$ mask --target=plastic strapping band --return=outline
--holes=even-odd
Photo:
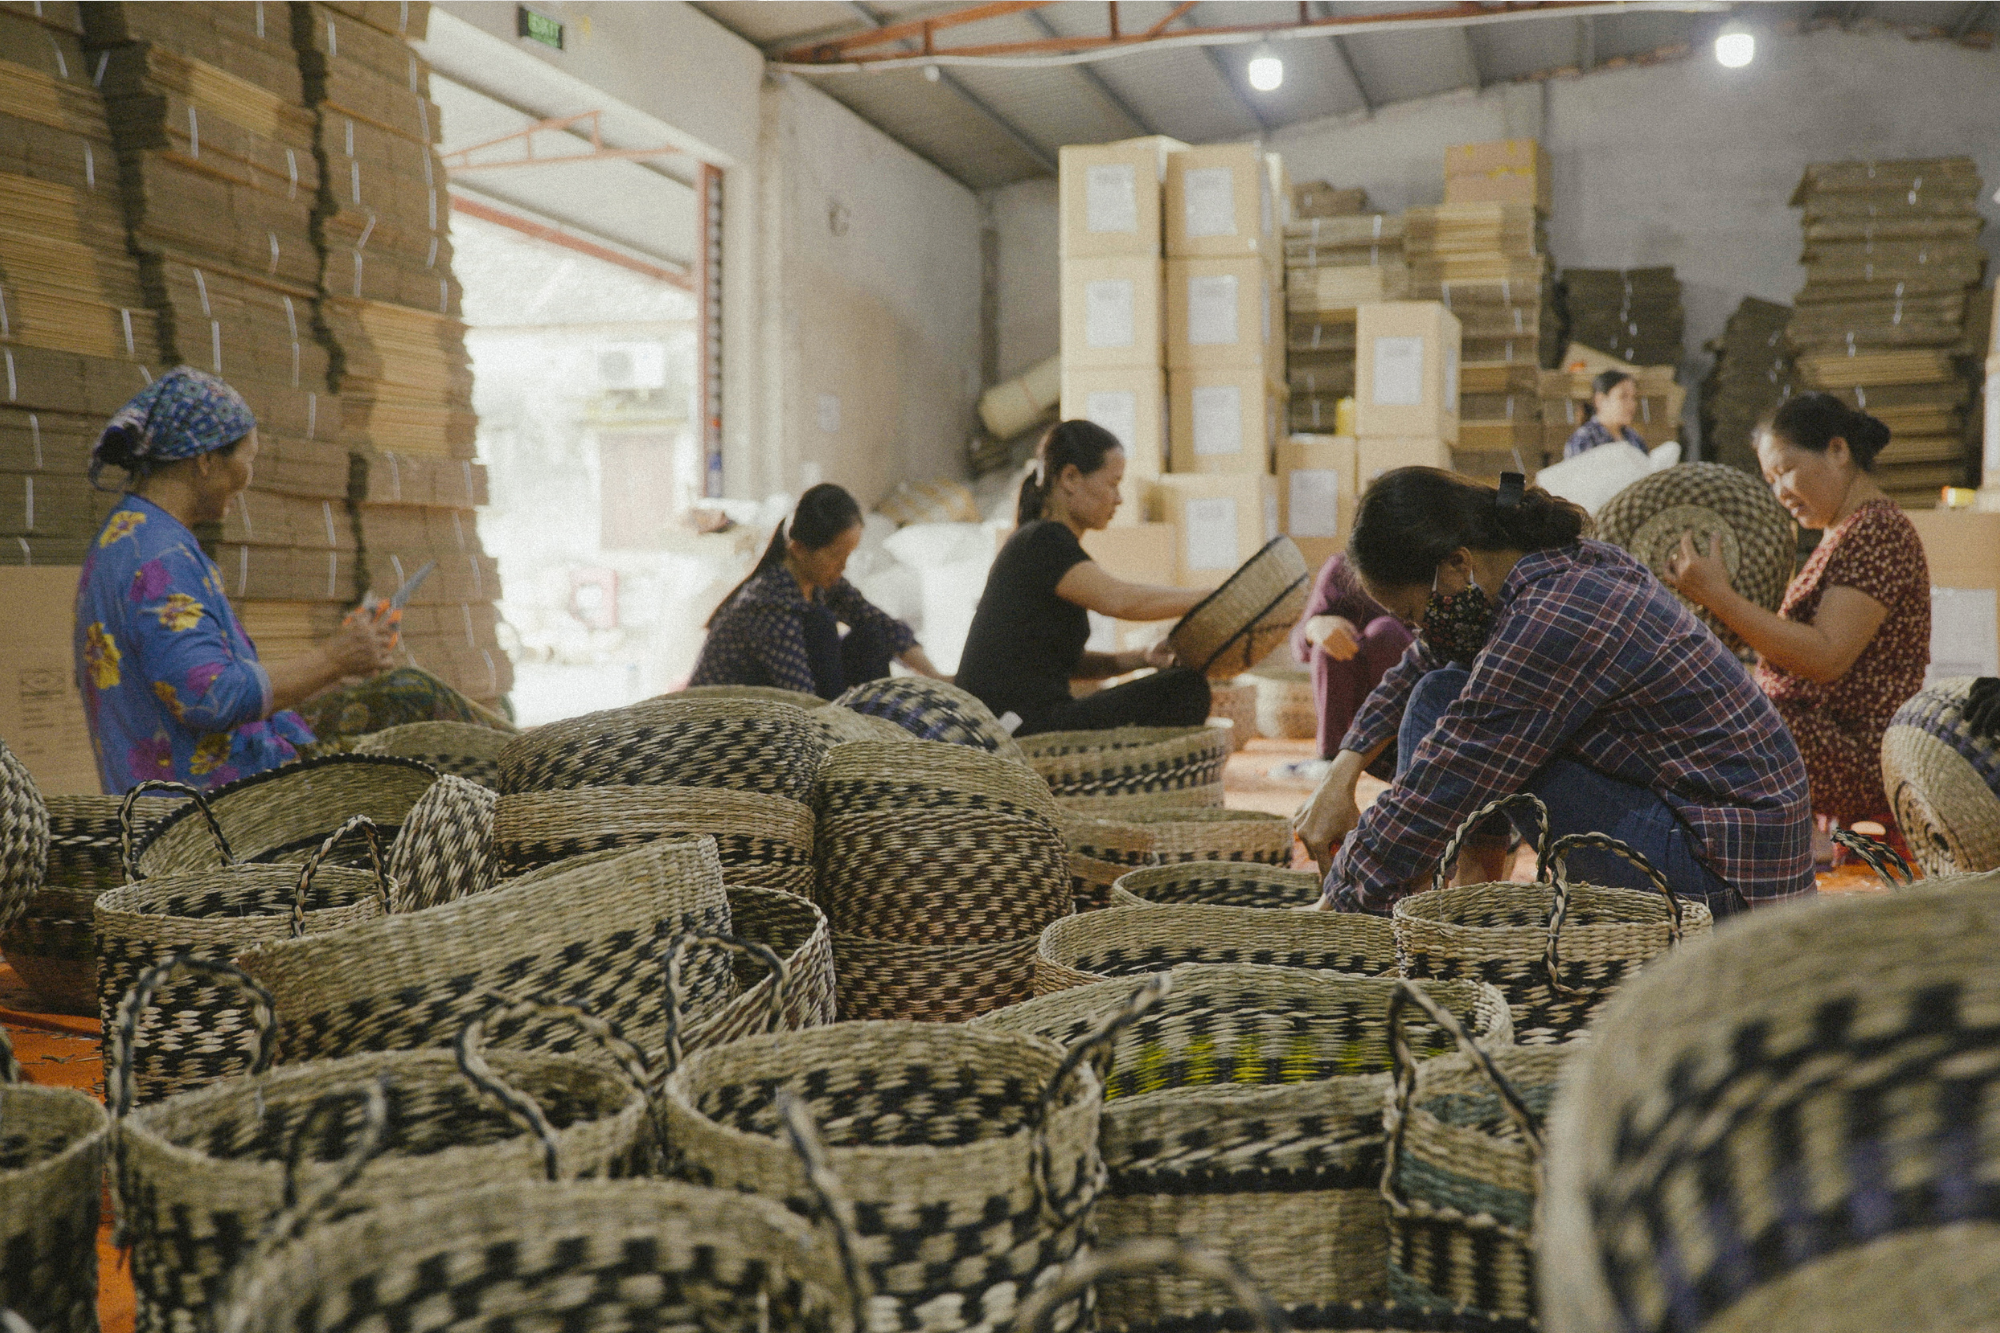
[[[458,510],[453,509],[451,514],[457,546],[460,552],[464,552],[466,548],[465,539]]]
[[[35,460],[35,465],[38,470],[45,466],[43,453],[38,414],[30,413],[28,417],[31,430],[31,437]]]
[[[93,87],[101,88],[104,75],[108,64],[109,52],[107,51],[101,54],[92,78]]]
[[[125,342],[128,356],[136,356],[132,316],[130,309],[121,307],[120,311]]]
[[[461,609],[464,621],[468,647],[476,649],[480,646],[477,642],[469,603],[461,603]]]
[[[202,312],[205,318],[213,318],[203,272],[198,268],[190,268],[196,283],[201,304]]]
[[[337,33],[333,19],[329,16],[326,21],[328,56],[338,58],[337,43]]]
[[[475,507],[476,501],[474,483],[474,476],[470,460],[462,462],[466,501],[466,508]]]
[[[400,469],[397,457],[394,453],[387,453],[383,455],[390,467],[391,489],[391,497],[393,501],[400,501],[402,497],[402,490],[400,482]]]
[[[255,0],[255,29],[258,39],[262,40],[266,37],[265,28],[265,22],[263,6],[263,0]]]
[[[253,540],[255,535],[247,496],[247,492],[239,492],[235,497],[240,518],[246,540]]]
[[[238,597],[247,597],[247,589],[249,550],[248,546],[239,546],[239,580]]]
[[[350,171],[352,202],[358,206],[361,200],[359,160],[350,160]]]
[[[291,387],[300,387],[301,377],[301,345],[295,338],[291,344],[292,369],[291,374]]]
[[[475,587],[475,596],[483,601],[483,581],[477,556],[468,556],[467,560],[471,570]]]
[[[56,43],[52,34],[45,31],[43,35],[48,41],[55,58],[60,78],[66,82],[69,78],[66,59],[60,46]],[[40,4],[37,0],[36,7],[36,15],[40,17]]]
[[[330,550],[337,548],[338,543],[330,501],[323,501],[323,514],[326,530],[328,544]]]
[[[271,256],[269,270],[270,275],[276,275],[279,266],[281,251],[280,244],[274,230],[267,229],[267,237]]]
[[[224,373],[222,357],[222,348],[220,330],[220,321],[211,319],[211,348],[214,371],[219,377]]]
[[[24,484],[24,526],[31,530],[35,527],[34,477],[30,475],[23,478]]]
[[[317,398],[316,392],[308,391],[308,409],[307,438],[312,440],[316,435],[316,420]]]
[[[439,243],[436,236],[431,237],[427,254],[426,269],[435,267],[438,253]]]
[[[289,178],[288,199],[296,197],[298,182],[298,172],[295,151],[290,148],[285,149]]]
[[[25,537],[17,537],[16,539],[22,550],[24,567],[33,567],[32,551]]]
[[[334,551],[329,551],[327,594],[328,601],[338,600],[339,596],[338,587],[338,553]]]
[[[354,122],[351,117],[343,117],[345,129],[344,131],[345,155],[351,158],[355,157],[355,137]]]
[[[197,111],[191,104],[188,108],[189,133],[190,143],[190,155],[198,160],[200,154],[200,140]]]
[[[91,145],[86,141],[83,145],[85,172],[87,187],[95,190],[94,155]]]
[[[359,300],[363,294],[363,279],[364,257],[361,251],[357,247],[353,252],[353,296]]]
[[[298,337],[298,331],[295,308],[290,297],[286,295],[281,297],[287,317],[289,334],[295,342]]]
[[[373,210],[369,210],[368,221],[360,237],[354,247],[357,252],[365,248],[379,219]]]
[[[0,284],[0,336],[11,336],[9,319],[5,295],[5,286]]]

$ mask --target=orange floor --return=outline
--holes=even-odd
[[[35,1012],[33,998],[4,961],[0,961],[0,1022],[10,1031],[17,1056],[31,1083],[77,1088],[99,1098],[103,1097],[103,1071],[96,1019]],[[1270,771],[1279,765],[1312,757],[1312,742],[1259,739],[1229,758],[1225,773],[1227,806],[1289,815],[1309,793],[1303,786],[1272,778]],[[99,1314],[103,1333],[132,1333],[135,1317],[133,1290],[122,1254],[110,1244],[111,1209],[107,1199],[104,1227],[99,1236],[100,1274]],[[1821,892],[1879,892],[1884,890],[1864,867],[1847,867],[1820,875]],[[1379,794],[1385,785],[1367,778],[1360,793],[1365,804]],[[1294,864],[1311,867],[1300,850]]]

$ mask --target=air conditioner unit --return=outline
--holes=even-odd
[[[630,391],[663,389],[667,383],[667,347],[661,343],[623,343],[605,345],[599,349],[597,356],[597,378],[601,389]]]

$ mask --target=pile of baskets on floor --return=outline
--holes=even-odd
[[[1874,1007],[1850,957],[1843,1024],[1809,1013],[1806,959],[1776,978],[1714,944],[1663,957],[1710,930],[1706,909],[1675,896],[1574,883],[1570,853],[1608,838],[1543,839],[1535,882],[1442,887],[1403,900],[1393,919],[1314,912],[1316,877],[1288,869],[1278,830],[1207,804],[1219,777],[1218,733],[1120,732],[1012,739],[951,687],[903,681],[842,703],[698,690],[504,739],[426,731],[199,794],[159,783],[120,801],[52,807],[0,747],[0,918],[87,897],[107,1100],[9,1082],[0,1093],[0,1301],[40,1330],[93,1330],[100,1182],[108,1172],[143,1329],[195,1333],[350,1327],[689,1327],[845,1333],[1215,1329],[1511,1330],[1533,1328],[1544,1283],[1589,1327],[1666,1326],[1676,1289],[1646,1266],[1697,1252],[1680,1199],[1741,1155],[1704,1096],[1790,1097],[1815,1113],[1880,1092],[1899,1070],[1871,1062],[1876,1033],[1969,1037],[1993,1024],[1991,967],[1942,991],[1992,906],[1976,882],[1888,897],[1908,931],[1896,1000]],[[1949,1158],[1924,1125],[1979,1127],[1978,1105],[1939,1097],[1872,1103],[1905,1133],[1898,1150]],[[1755,1273],[1713,1257],[1707,1279],[1767,1312],[1819,1298],[1798,1247],[1796,1290],[1765,1299]],[[1742,1161],[1745,1215],[1788,1221],[1781,1177]],[[1574,1229],[1578,1272],[1539,1271],[1543,1213]],[[1942,1077],[1987,1078],[1949,1041],[1909,1049]],[[1825,1231],[1823,1256],[1858,1309],[1857,1247]],[[1811,1056],[1856,1085],[1819,1090],[1770,1072]],[[1570,1195],[1542,1204],[1544,1139],[1556,1178]]]

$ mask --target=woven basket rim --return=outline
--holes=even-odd
[[[266,911],[240,912],[211,916],[184,916],[127,905],[150,898],[156,900],[174,891],[197,891],[222,877],[241,883],[262,880],[287,891],[295,890],[301,873],[300,865],[280,863],[243,863],[157,876],[99,892],[93,902],[93,922],[109,920],[111,924],[184,922],[212,925],[290,920],[293,911],[289,904]],[[349,912],[361,902],[375,898],[378,881],[374,871],[326,864],[314,872],[314,887],[330,883],[335,887],[351,887],[356,900],[337,907],[308,910],[304,915],[309,925],[316,920]]]
[[[11,1189],[30,1182],[35,1175],[50,1174],[70,1168],[76,1158],[106,1146],[115,1124],[105,1106],[78,1089],[23,1083],[0,1084],[0,1105],[11,1133],[31,1117],[48,1118],[50,1114],[76,1117],[76,1123],[64,1131],[68,1140],[60,1150],[4,1173],[4,1184]],[[33,1109],[4,1108],[4,1102],[18,1098],[26,1100]]]
[[[1300,935],[1318,931],[1332,938],[1349,932],[1388,935],[1389,923],[1363,914],[1297,912],[1289,909],[1244,907],[1210,904],[1168,903],[1113,907],[1061,918],[1043,929],[1038,940],[1037,957],[1071,970],[1082,971],[1075,962],[1077,937],[1103,931],[1116,922],[1128,927],[1144,926],[1144,933],[1157,933],[1163,942],[1187,942],[1191,948],[1202,941],[1198,927],[1232,925],[1289,928]],[[1287,968],[1283,971],[1346,978],[1355,974],[1330,972],[1317,968]],[[1174,966],[1259,966],[1255,964],[1189,963]],[[1105,980],[1136,984],[1135,978],[1109,976]]]
[[[1391,919],[1434,927],[1485,933],[1526,932],[1546,938],[1546,918],[1555,905],[1553,885],[1498,881],[1478,884],[1450,886],[1408,895],[1395,903]],[[1656,892],[1572,882],[1569,888],[1569,917],[1562,926],[1563,938],[1588,937],[1592,932],[1657,926],[1665,930],[1672,926],[1672,911],[1664,898]],[[1459,919],[1451,914],[1484,898],[1511,904],[1532,905],[1545,917],[1541,924],[1486,926]],[[1683,931],[1711,922],[1713,917],[1702,900],[1682,895]],[[1631,915],[1614,915],[1612,920],[1586,924],[1573,920],[1580,905],[1614,908]]]
[[[1112,728],[1038,732],[1019,739],[1021,746],[1031,759],[1121,751],[1175,743],[1193,744],[1202,740],[1206,733],[1221,731],[1204,724],[1195,726],[1124,726]]]
[[[397,769],[424,775],[434,781],[441,773],[433,766],[408,757],[386,755],[334,753],[288,763],[206,791],[204,798],[219,820],[226,821],[223,805],[230,798],[276,783],[288,781],[307,774],[349,768]],[[133,857],[142,867],[148,853],[173,829],[189,818],[201,818],[193,799],[181,798],[175,809],[160,817],[135,845]]]
[[[1231,647],[1254,630],[1271,611],[1300,588],[1313,576],[1302,553],[1289,536],[1281,535],[1264,544],[1222,584],[1188,611],[1169,631],[1168,640],[1180,653],[1184,641],[1204,631],[1213,639],[1219,631],[1209,629],[1205,620],[1219,616],[1236,625],[1205,653],[1206,642],[1197,637],[1191,652],[1183,656],[1183,664],[1202,674]],[[1296,559],[1298,572],[1277,568],[1275,578],[1269,577],[1288,549]]]

